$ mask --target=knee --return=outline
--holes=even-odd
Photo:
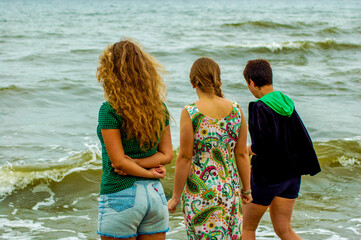
[[[293,231],[291,226],[274,226],[274,230],[277,235],[282,239],[289,239],[289,237],[292,233]]]

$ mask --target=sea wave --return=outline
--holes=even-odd
[[[0,87],[0,91],[1,93],[10,92],[19,92],[24,90],[24,88],[22,88],[13,84],[5,87]]]
[[[89,54],[89,53],[93,54],[97,54],[101,53],[101,50],[97,49],[75,49],[70,51],[71,53],[80,54]]]
[[[0,39],[23,39],[28,38],[28,36],[19,34],[15,35],[0,35]]]
[[[261,28],[265,28],[276,29],[280,28],[289,29],[298,29],[306,27],[310,27],[323,26],[328,24],[325,22],[317,22],[309,23],[299,22],[291,23],[285,24],[287,23],[281,23],[270,21],[244,21],[246,22],[228,23],[221,25],[223,27],[229,27],[240,28],[244,27]]]
[[[343,32],[344,31],[337,27],[329,27],[321,30],[320,29],[320,33],[322,34],[326,33],[324,34],[338,34]]]
[[[356,137],[343,139],[333,140],[325,142],[316,142],[314,145],[319,159],[322,165],[326,167],[351,167],[350,169],[351,171],[354,166],[358,173],[361,169],[360,170],[361,162],[361,137],[357,136]]]
[[[257,44],[251,44],[248,46],[258,52],[290,52],[299,51],[322,50],[340,50],[361,49],[361,45],[350,43],[341,43],[331,39],[327,39],[327,40],[315,42],[316,41],[301,41],[283,42],[279,43]]]
[[[36,186],[43,184],[50,185],[55,183],[66,186],[71,182],[77,184],[81,179],[85,181],[81,188],[91,187],[94,188],[94,181],[96,181],[96,185],[100,184],[101,172],[101,154],[97,145],[88,145],[87,151],[74,154],[64,159],[60,159],[55,163],[44,165],[24,165],[16,166],[9,163],[0,167],[0,199],[6,198],[6,196],[14,194],[18,191],[27,189],[32,191],[36,191]],[[354,138],[334,140],[326,142],[315,142],[314,145],[322,168],[343,168],[350,178],[358,179],[361,169],[361,137]],[[171,192],[172,181],[173,183],[175,158],[170,165],[167,165],[167,177],[163,180],[167,194]],[[330,174],[337,174],[332,171],[326,171]],[[176,157],[177,150],[174,155]]]
[[[272,42],[250,43],[236,44],[216,45],[204,47],[202,46],[194,47],[186,49],[186,52],[197,55],[214,55],[222,57],[232,56],[236,56],[238,57],[245,53],[252,53],[265,54],[270,53],[274,54],[293,53],[310,53],[316,50],[321,51],[331,51],[338,50],[336,51],[349,50],[361,50],[361,45],[352,43],[348,43],[338,42],[332,39],[327,39],[323,41],[301,41],[279,42]]]
[[[78,153],[68,157],[65,160],[61,159],[55,163],[19,165],[13,165],[9,163],[0,167],[0,199],[3,199],[7,196],[19,190],[25,189],[30,186],[34,186],[43,183],[47,184],[55,182],[61,182],[68,176],[73,174],[80,175],[84,172],[91,172],[96,171],[101,176],[101,166],[100,153],[98,147],[95,145],[88,145],[88,150],[84,152]]]
[[[69,96],[81,96],[92,93],[95,89],[97,91],[98,89],[91,88],[88,84],[82,82],[78,82],[76,79],[62,78],[57,79],[53,78],[49,78],[47,79],[41,80],[37,83],[33,85],[20,86],[13,84],[6,86],[0,88],[0,94],[4,97],[9,95],[14,97],[14,95],[19,96],[27,94],[31,94],[32,96],[36,94],[49,93],[49,92],[61,90],[61,93],[64,93],[66,91],[73,93]]]

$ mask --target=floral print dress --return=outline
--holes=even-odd
[[[229,240],[241,239],[242,232],[241,228],[242,226],[241,203],[238,172],[234,158],[234,150],[238,137],[241,124],[241,115],[239,105],[233,101],[233,108],[230,114],[224,118],[218,119],[211,118],[206,116],[201,113],[195,104],[189,105],[185,107],[192,121],[194,137],[194,147],[191,167],[182,196],[183,208],[188,239],[193,240]]]

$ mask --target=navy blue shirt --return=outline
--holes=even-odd
[[[321,171],[317,156],[313,147],[311,139],[301,119],[295,109],[290,116],[284,116],[277,113],[262,101],[258,101],[249,103],[249,130],[252,141],[251,149],[256,155],[252,157],[251,162],[254,180],[256,184],[266,185],[275,184],[294,177],[307,174],[314,175]]]

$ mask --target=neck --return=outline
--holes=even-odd
[[[202,91],[197,87],[196,88],[196,92],[198,96],[198,97],[200,100],[203,99],[213,100],[219,97],[216,95],[215,95],[214,91],[210,92],[206,92]]]
[[[260,87],[258,92],[258,96],[256,97],[260,98],[264,96],[269,93],[274,92],[273,85],[267,85]]]

